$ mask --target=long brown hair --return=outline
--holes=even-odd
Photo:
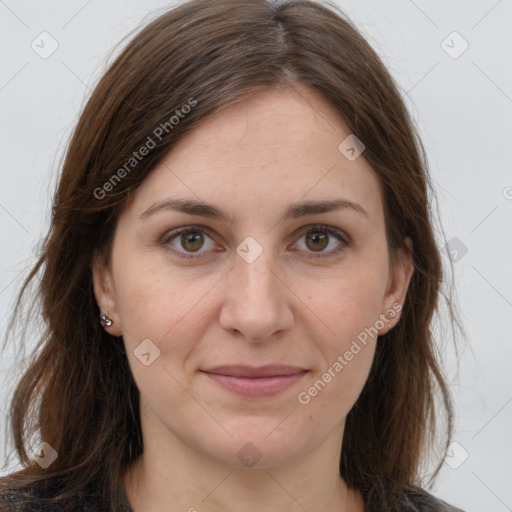
[[[98,323],[100,313],[93,294],[91,266],[96,251],[108,257],[118,214],[128,197],[181,138],[218,110],[267,87],[305,85],[317,91],[340,113],[352,133],[366,144],[364,155],[382,183],[388,244],[391,256],[404,246],[405,237],[412,239],[414,272],[399,324],[379,339],[368,381],[346,421],[339,472],[349,486],[359,489],[369,501],[389,499],[398,488],[419,486],[421,459],[437,436],[436,403],[441,403],[445,421],[445,447],[451,436],[452,412],[449,392],[443,376],[431,330],[433,315],[438,308],[444,274],[434,231],[432,192],[425,153],[398,88],[376,53],[337,7],[306,0],[293,0],[279,3],[268,0],[191,0],[159,16],[136,35],[105,72],[84,108],[69,144],[54,199],[51,227],[43,243],[41,255],[18,295],[13,322],[22,318],[23,301],[37,277],[39,289],[32,296],[40,306],[45,328],[29,365],[15,389],[10,410],[10,426],[16,451],[24,469],[6,479],[8,486],[21,485],[62,477],[61,496],[69,496],[98,481],[98,494],[109,497],[112,510],[116,510],[123,469],[143,452],[139,408],[139,393],[130,371],[122,339],[107,334]],[[28,454],[29,441],[37,433],[60,454],[50,468],[42,469]],[[148,136],[154,141],[147,155],[126,167],[134,152],[148,143]],[[195,104],[175,123],[169,119],[184,105],[189,105]],[[453,327],[455,318],[451,300],[446,300]]]

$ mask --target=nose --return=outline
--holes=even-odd
[[[256,260],[249,263],[236,254],[234,266],[226,276],[225,287],[225,298],[220,315],[220,324],[222,328],[235,333],[241,333],[247,341],[256,342],[264,341],[276,336],[291,328],[294,320],[293,313],[293,294],[288,287],[289,285],[279,271],[279,266],[265,250]]]

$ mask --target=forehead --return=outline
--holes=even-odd
[[[215,153],[218,159],[250,166],[283,163],[274,161],[280,157],[291,157],[294,161],[299,159],[305,163],[300,168],[307,167],[308,160],[315,159],[322,164],[327,159],[336,159],[339,155],[338,145],[341,137],[345,138],[350,133],[343,120],[335,110],[324,98],[314,91],[305,87],[276,87],[269,89],[265,89],[221,110],[206,120],[195,130],[184,138],[173,148],[171,160],[178,160],[195,147],[194,156],[197,160],[203,158],[205,167],[211,154]]]
[[[351,161],[339,150],[339,145],[351,133],[339,113],[319,94],[305,87],[297,88],[274,88],[261,91],[217,112],[180,140],[161,163],[156,167],[137,191],[134,207],[140,211],[152,201],[158,201],[170,195],[219,204],[224,209],[231,209],[236,217],[243,214],[254,215],[254,210],[277,210],[301,199],[311,200],[344,197],[360,202],[371,215],[378,216],[382,208],[379,180],[363,156]]]

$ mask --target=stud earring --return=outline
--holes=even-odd
[[[112,326],[113,322],[106,314],[103,314],[100,318],[100,323],[103,328],[107,328],[111,326]]]

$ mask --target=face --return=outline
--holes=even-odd
[[[94,268],[94,288],[99,307],[115,321],[109,332],[123,337],[133,375],[140,390],[142,423],[198,452],[237,467],[248,464],[247,456],[259,459],[257,467],[269,467],[307,454],[329,439],[340,445],[346,415],[360,394],[369,373],[378,334],[385,333],[397,323],[412,271],[410,260],[401,256],[391,268],[379,180],[363,156],[350,160],[338,146],[351,133],[332,107],[312,90],[268,89],[216,114],[184,138],[138,188],[119,217],[108,266],[98,263]]]

